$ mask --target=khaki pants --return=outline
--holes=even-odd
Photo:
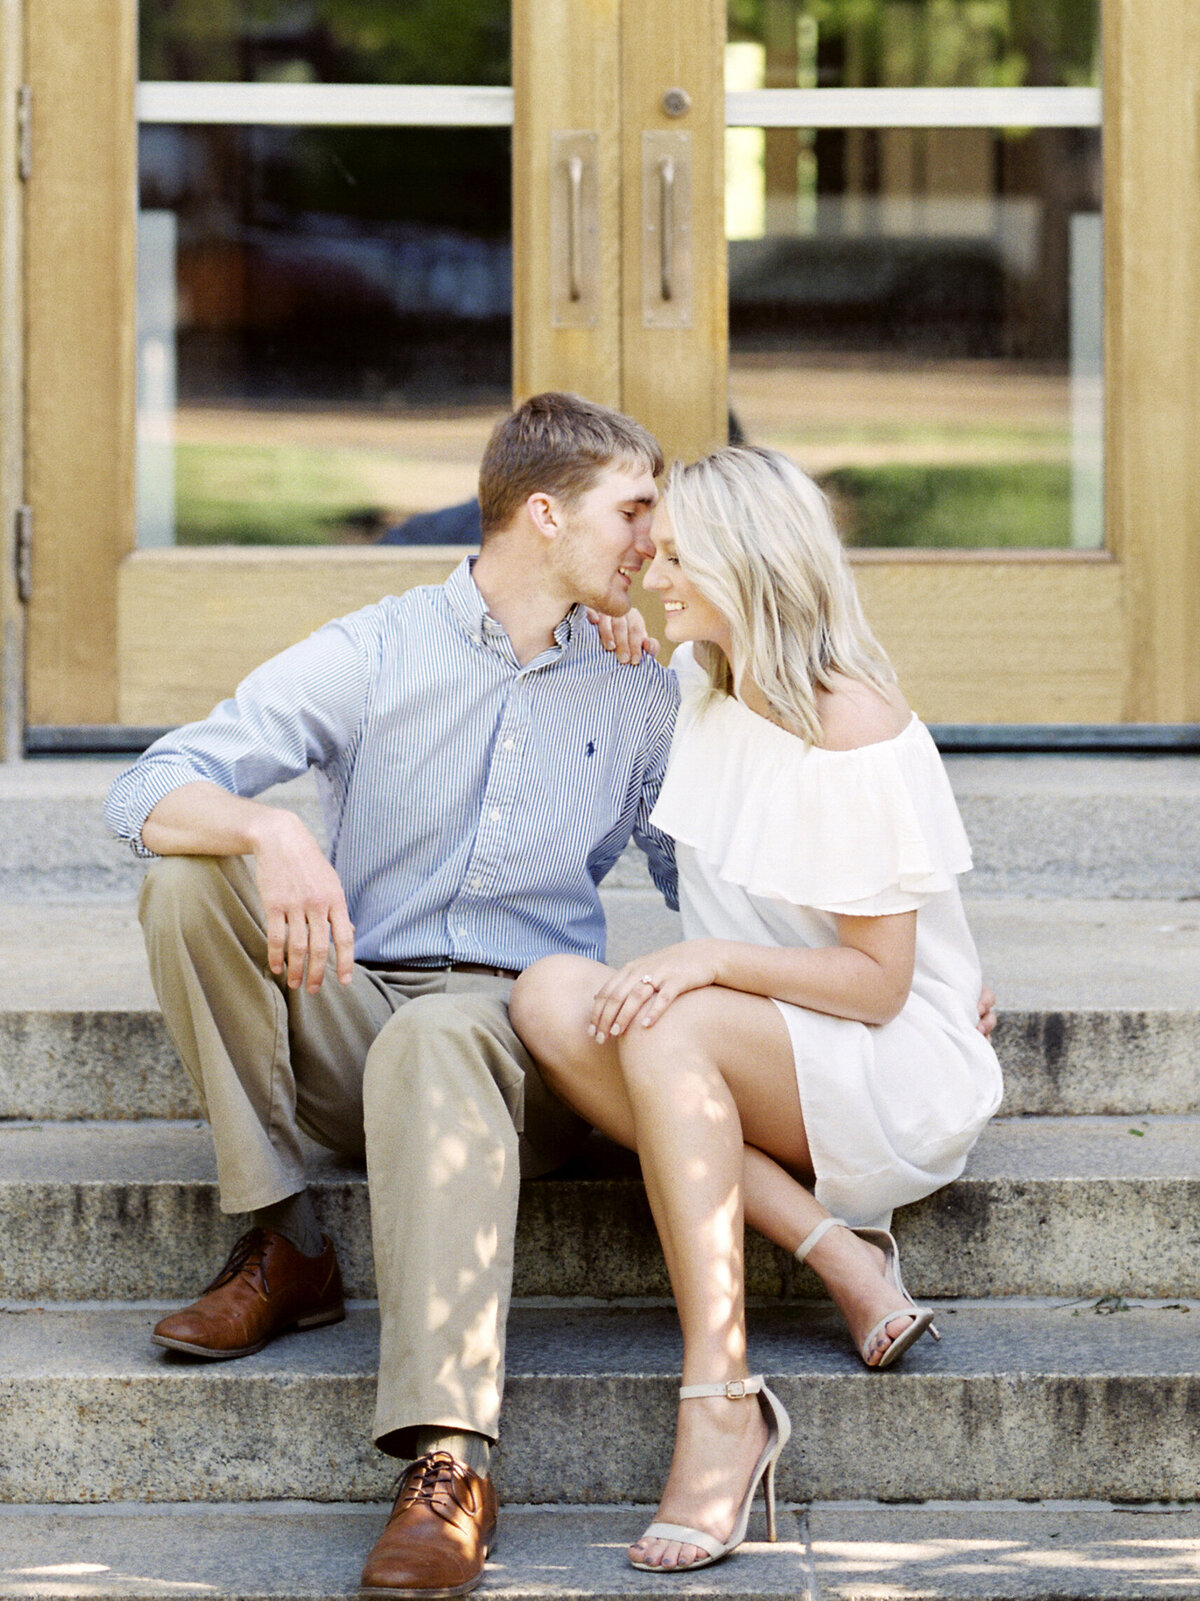
[[[412,1428],[431,1425],[497,1437],[520,1174],[534,1176],[562,1164],[587,1127],[548,1093],[507,1018],[508,979],[415,970],[385,975],[356,965],[351,985],[342,986],[331,968],[318,994],[290,990],[267,967],[265,918],[250,870],[241,858],[169,857],[151,865],[139,902],[151,973],[168,1030],[200,1096],[215,1141],[222,1210],[250,1212],[297,1193],[306,1182],[298,1131],[349,1157],[366,1157],[381,1321],[381,1351],[374,1436],[384,1449],[409,1456]]]

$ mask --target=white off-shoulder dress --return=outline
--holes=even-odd
[[[675,838],[684,938],[716,937],[766,945],[820,947],[836,944],[835,914],[865,916],[917,911],[915,969],[911,992],[899,1016],[883,1026],[870,1026],[775,1000],[791,1037],[800,1098],[821,1204],[854,1225],[888,1226],[893,1208],[915,1201],[956,1179],[979,1132],[1000,1104],[1003,1084],[995,1052],[975,1027],[982,972],[958,892],[956,875],[971,868],[970,848],[937,747],[917,716],[893,739],[844,752],[811,747],[731,697],[705,703],[706,678],[685,645],[673,657],[683,696],[669,766],[651,821]]]

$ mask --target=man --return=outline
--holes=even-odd
[[[516,974],[540,955],[567,950],[602,957],[605,931],[597,886],[633,834],[646,851],[656,883],[674,903],[671,844],[648,824],[665,765],[677,699],[671,678],[651,660],[617,667],[579,606],[625,615],[632,581],[648,557],[660,448],[637,423],[571,395],[534,397],[495,429],[480,470],[483,546],[440,587],[423,587],[332,623],[254,672],[207,720],[162,739],[112,787],[106,812],[116,832],[159,861],[149,870],[139,903],[153,978],[165,1019],[213,1129],[223,1211],[251,1213],[253,1226],[200,1300],[156,1325],[157,1343],[215,1360],[242,1357],[285,1330],[314,1327],[344,1316],[335,1248],[320,1232],[306,1188],[299,1132],[367,1163],[382,1328],[375,1439],[385,1452],[416,1458],[363,1574],[364,1591],[401,1598],[465,1593],[478,1583],[497,1518],[487,1459],[498,1428],[519,1177],[559,1166],[584,1126],[546,1091],[507,1019],[506,998]],[[299,818],[251,797],[311,767],[317,772],[331,842],[328,859]]]

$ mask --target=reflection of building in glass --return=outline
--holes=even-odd
[[[242,397],[461,400],[477,390],[505,391],[510,381],[511,297],[507,135],[504,131],[242,128],[159,126],[143,127],[139,149],[142,208],[170,212],[177,224],[180,390],[182,397]],[[405,172],[420,164],[443,179],[436,205],[404,185]]]

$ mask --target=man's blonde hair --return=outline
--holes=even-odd
[[[531,397],[495,427],[485,450],[478,479],[483,539],[508,526],[529,496],[537,492],[550,493],[570,508],[591,489],[603,471],[611,465],[644,468],[656,477],[663,471],[664,460],[658,442],[644,427],[626,416],[570,393],[547,392]]]
[[[708,673],[712,694],[730,694],[743,675],[757,685],[779,719],[813,745],[822,743],[815,692],[832,688],[834,673],[866,682],[882,692],[895,682],[895,673],[867,624],[827,500],[816,484],[784,455],[767,449],[730,447],[690,465],[673,467],[662,496],[672,524],[676,553],[685,575],[729,622],[733,662],[715,645],[698,646],[697,657]]]

